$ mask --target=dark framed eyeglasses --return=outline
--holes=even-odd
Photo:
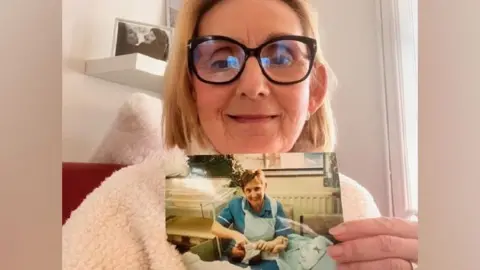
[[[194,73],[201,82],[212,84],[228,84],[234,81],[240,77],[245,68],[247,60],[251,57],[255,57],[261,69],[264,76],[270,81],[276,84],[286,85],[299,83],[308,77],[312,69],[317,49],[317,43],[315,39],[303,36],[287,35],[282,36],[278,36],[267,41],[255,48],[249,48],[243,44],[231,38],[223,36],[203,36],[192,39],[188,43],[188,64],[190,72]]]

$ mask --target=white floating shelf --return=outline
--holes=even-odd
[[[98,59],[87,60],[85,66],[85,74],[108,81],[132,87],[160,93],[163,86],[163,77],[167,64],[168,63],[142,54],[135,53],[131,54]]]

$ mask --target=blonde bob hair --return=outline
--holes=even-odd
[[[202,131],[193,94],[193,89],[188,67],[188,41],[197,34],[198,25],[203,15],[221,0],[185,0],[177,18],[173,47],[169,56],[169,62],[165,73],[163,95],[164,105],[162,123],[164,127],[163,137],[165,146],[169,148],[177,147],[184,150],[190,148],[192,141],[196,141],[200,146],[208,146],[208,140]],[[310,116],[292,150],[296,152],[323,151],[328,152],[333,151],[336,141],[335,126],[331,106],[331,95],[333,83],[333,75],[320,49],[318,49],[315,62],[316,66],[320,65],[324,66],[328,74],[328,83],[326,78],[318,78],[313,70],[312,75],[319,79],[317,83],[327,86],[325,98],[320,108]],[[279,0],[290,6],[297,14],[301,22],[305,36],[313,37],[319,42],[316,19],[307,0]]]

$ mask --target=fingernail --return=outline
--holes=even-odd
[[[327,250],[328,254],[332,257],[338,257],[342,255],[343,253],[343,248],[340,246],[330,246]]]
[[[345,233],[346,231],[346,227],[342,224],[339,225],[330,229],[329,232],[330,234],[335,235],[340,235]]]

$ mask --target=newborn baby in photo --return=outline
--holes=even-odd
[[[237,245],[232,248],[232,253],[231,257],[232,261],[240,263],[252,265],[260,263],[262,260],[266,260],[274,258],[278,256],[278,253],[285,249],[288,245],[288,238],[280,236],[274,240],[268,241],[260,240],[256,242],[244,243]]]

